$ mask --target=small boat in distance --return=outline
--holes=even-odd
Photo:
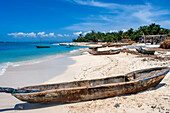
[[[38,48],[50,48],[50,46],[43,46],[42,43],[42,37],[40,37],[40,46],[35,46]]]
[[[170,69],[169,67],[155,67],[157,68],[152,68],[139,70],[131,72],[125,75],[120,75],[116,76],[97,79],[87,80],[82,80],[78,81],[68,82],[53,84],[39,85],[33,86],[29,86],[17,89],[9,88],[4,88],[0,87],[0,92],[13,93],[11,94],[20,100],[25,101],[31,103],[64,103],[77,102],[91,100],[104,98],[116,96],[120,95],[131,94],[146,90],[152,87],[156,87],[161,81],[169,71]]]
[[[66,45],[66,48],[70,48],[71,47],[68,43],[68,45]]]
[[[38,48],[50,48],[50,46],[35,46]]]

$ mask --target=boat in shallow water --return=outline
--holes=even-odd
[[[35,46],[38,48],[50,48],[50,46]]]
[[[108,55],[119,54],[120,53],[120,49],[116,50],[112,50],[104,51],[90,51],[89,53],[93,55]]]
[[[35,46],[38,48],[50,48],[50,46],[43,46],[42,43],[42,37],[40,37],[40,46]]]
[[[25,101],[31,103],[64,103],[77,102],[104,98],[116,96],[120,95],[136,93],[142,91],[146,90],[149,88],[157,86],[169,71],[170,69],[169,67],[157,67],[155,68],[144,69],[140,70],[131,72],[125,75],[121,75],[117,76],[104,78],[89,80],[85,80],[69,82],[53,84],[40,85],[34,86],[30,86],[17,89],[7,92],[7,89],[6,92],[8,93],[13,93],[11,94],[20,100]]]

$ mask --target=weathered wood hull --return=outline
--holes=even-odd
[[[98,52],[100,51],[95,51],[89,52],[90,54],[95,55],[108,55],[119,54],[120,52],[120,50],[115,50],[117,51],[102,51]]]
[[[155,51],[149,50],[145,50],[141,49],[143,50],[139,49],[136,49],[139,53],[151,55],[154,55]]]
[[[109,47],[119,47],[123,46],[132,45],[132,43],[122,43],[118,44],[113,44],[107,46]]]
[[[50,48],[50,46],[35,46],[38,48]]]
[[[164,69],[164,71],[156,75],[150,76],[149,75],[147,79],[147,74],[150,70],[150,69],[143,71],[141,70],[129,73],[123,76],[122,75],[120,76],[104,78],[91,80],[86,80],[70,82],[57,84],[53,84],[34,86],[30,86],[22,88],[20,89],[31,90],[35,90],[39,89],[43,92],[29,93],[16,93],[12,95],[23,101],[26,101],[30,103],[64,103],[77,102],[89,100],[104,98],[116,96],[120,95],[136,93],[142,91],[143,91],[149,88],[157,86],[169,71],[169,68],[165,67],[163,68],[151,68],[151,71],[155,69],[159,69],[158,70]],[[138,76],[137,73],[141,73],[144,72],[144,78],[142,79],[135,79],[132,77],[134,73],[136,73],[136,77],[141,77],[143,76]],[[157,70],[154,71],[157,72]]]

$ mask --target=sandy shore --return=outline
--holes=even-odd
[[[59,75],[63,73],[67,68],[67,66],[72,64],[76,62],[72,60],[72,59],[65,55],[66,56],[59,56],[52,58],[54,57],[49,57],[48,60],[41,61],[40,63],[30,64],[24,64],[20,66],[16,67],[9,67],[5,73],[4,75],[0,76],[0,87],[11,87],[15,88],[20,87],[31,85],[34,85],[41,84],[48,80],[49,79]],[[14,112],[17,108],[18,104],[25,104],[24,102],[20,101],[9,94],[1,93],[0,96],[0,113],[1,111],[8,112]],[[39,108],[37,104],[37,107],[35,105],[34,108],[38,108]],[[33,106],[31,105],[29,104],[29,106]],[[27,111],[25,112],[29,112],[31,111]],[[24,105],[27,106],[27,105],[28,104]],[[21,112],[23,112],[22,110]]]
[[[39,112],[44,113],[48,112],[53,113],[81,113],[79,112],[86,113],[128,113],[137,112],[141,113],[164,112],[170,112],[170,73],[168,73],[161,83],[155,88],[140,93],[129,95],[97,100],[81,102],[77,103],[65,104],[29,104],[18,100],[8,94],[0,94],[0,111],[7,112],[14,112],[35,113]],[[156,59],[152,59],[148,57],[146,58],[135,55],[125,53],[121,53],[116,55],[93,56],[85,52],[82,55],[69,57],[71,62],[73,60],[72,64],[66,66],[67,68],[63,73],[59,73],[54,76],[48,77],[46,81],[40,81],[44,83],[43,84],[69,81],[85,79],[98,78],[102,77],[119,75],[128,73],[129,72],[134,71],[138,69],[143,69],[152,67],[163,66],[170,66],[170,61],[160,61]],[[52,61],[51,62],[53,65],[48,69],[48,62],[44,63],[47,67],[40,70],[37,66],[41,66],[38,64],[34,64],[30,66],[26,67],[20,67],[19,71],[16,67],[12,69],[7,71],[8,76],[15,76],[17,71],[22,74],[27,70],[29,76],[31,71],[35,72],[31,74],[37,74],[40,78],[36,77],[35,79],[41,79],[40,74],[48,74],[39,72],[46,69],[46,72],[53,73],[57,70],[56,63],[58,60],[56,62]],[[17,105],[23,105],[24,109],[22,110],[17,110]],[[12,86],[15,85],[10,82],[8,82],[8,86]],[[23,83],[27,78],[23,77],[21,80]],[[17,86],[21,84],[26,85],[27,84],[19,83]],[[6,78],[4,78],[4,80],[9,80]],[[6,74],[2,76],[7,76]],[[53,70],[47,70],[52,69]]]

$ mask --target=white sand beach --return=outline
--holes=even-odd
[[[4,83],[0,83],[2,87],[3,86],[7,86],[20,87],[28,85],[41,84],[47,84],[64,82],[86,79],[98,78],[119,75],[128,73],[135,70],[161,66],[170,66],[170,61],[160,61],[160,60],[147,57],[138,57],[140,56],[124,53],[113,55],[109,55],[95,56],[91,55],[87,52],[85,52],[80,55],[70,57],[66,61],[63,59],[57,60],[59,59],[53,59],[37,64],[32,64],[27,66],[11,67],[7,71],[3,76],[9,76],[7,77],[0,77],[0,79],[3,78]],[[103,99],[75,103],[65,104],[31,104],[23,102],[15,98],[9,94],[1,93],[0,96],[0,112],[9,113],[17,112],[20,113],[48,113],[46,112],[55,113],[115,113],[147,113],[170,112],[170,73],[168,73],[161,83],[155,88],[150,89],[146,91],[135,94],[114,97]],[[62,69],[65,68],[64,72],[58,73],[60,66],[63,66]],[[4,81],[8,81],[9,77],[13,77],[14,81],[6,82]],[[19,105],[23,106],[23,110],[19,110],[18,107]],[[69,63],[64,65],[63,63],[67,61],[71,63]],[[15,83],[17,79],[20,83],[16,84]],[[46,74],[49,77],[43,78]],[[35,81],[32,83],[26,81],[31,81]]]

